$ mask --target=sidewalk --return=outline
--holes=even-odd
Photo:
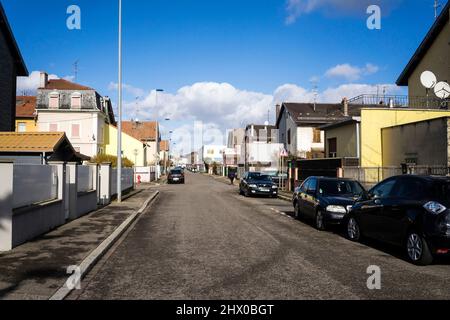
[[[65,225],[47,234],[6,253],[0,253],[0,299],[13,300],[26,300],[30,299],[37,300],[49,299],[60,287],[64,285],[69,275],[66,272],[67,266],[78,265],[129,217],[141,208],[144,203],[156,190],[149,187],[140,187],[132,196],[126,199],[121,204],[115,203]]]

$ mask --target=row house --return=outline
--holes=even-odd
[[[11,132],[15,131],[16,101],[16,95],[17,77],[22,76],[29,76],[28,71],[23,59],[20,51],[13,34],[3,7],[0,2],[0,88],[0,132]]]
[[[257,125],[251,124],[246,127],[244,137],[244,144],[240,160],[245,171],[279,171],[280,167],[279,163],[280,159],[280,154],[283,148],[282,144],[278,143],[278,131],[276,127],[271,125]]]
[[[109,125],[115,125],[115,120],[111,100],[107,97],[103,97],[94,89],[62,79],[48,80],[48,73],[42,72],[40,78],[40,85],[37,91],[36,104],[37,120],[38,130],[41,132],[65,132],[70,140],[76,151],[93,158],[98,154],[104,154],[106,141],[104,137]]]
[[[349,109],[345,100],[340,104],[324,104],[302,103],[284,103],[280,106],[277,106],[277,122],[276,127],[278,130],[278,139],[290,156],[300,159],[316,159],[325,157],[325,136],[321,128],[322,126],[346,120],[358,114],[359,110],[356,108]]]
[[[138,157],[143,159],[144,166],[154,166],[160,164],[160,148],[161,136],[158,122],[154,121],[141,122],[139,121],[122,121],[122,131],[126,134],[141,142],[144,147],[138,151]]]
[[[17,96],[16,101],[16,119],[15,124],[16,132],[21,133],[30,132],[34,132],[38,131],[37,123],[36,100],[36,96]]]

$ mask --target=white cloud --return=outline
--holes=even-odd
[[[252,123],[264,123],[267,119],[267,114],[269,110],[273,121],[275,104],[283,102],[313,102],[316,97],[316,102],[340,103],[343,97],[349,98],[363,94],[374,94],[383,87],[387,94],[398,94],[402,90],[394,84],[379,85],[357,84],[346,84],[336,87],[331,87],[315,94],[313,91],[293,84],[285,84],[278,87],[270,94],[239,89],[227,83],[205,82],[200,82],[189,86],[182,87],[175,93],[158,93],[158,104],[156,104],[156,92],[152,91],[144,99],[124,103],[125,114],[130,118],[137,117],[142,120],[170,118],[172,121],[184,123],[198,121],[214,125],[223,130],[242,126]]]
[[[367,63],[366,66],[362,67],[353,66],[347,63],[348,64],[340,64],[333,67],[328,70],[325,74],[326,77],[331,78],[343,78],[349,81],[356,81],[360,79],[365,75],[371,75],[376,73],[379,71],[379,67],[370,63]]]
[[[322,11],[328,14],[335,15],[350,15],[357,14],[364,15],[368,6],[373,5],[378,5],[381,7],[383,14],[387,14],[400,4],[404,0],[287,0],[286,5],[286,24],[293,24],[301,15],[308,14],[315,11]]]
[[[25,94],[30,95],[35,94],[36,90],[39,88],[40,80],[40,71],[34,71],[27,77],[18,77],[17,80],[17,93],[21,95],[21,94]],[[60,78],[56,75],[53,74],[49,75],[49,79],[58,79]]]
[[[387,94],[401,94],[402,89],[392,84],[381,85],[355,84],[346,84],[336,87],[331,87],[317,93],[294,84],[285,84],[278,87],[270,94],[239,89],[227,83],[205,82],[200,82],[192,85],[183,87],[174,93],[158,93],[158,104],[156,104],[156,92],[152,91],[137,103],[133,101],[124,103],[125,118],[138,118],[142,121],[156,119],[171,118],[170,126],[173,131],[172,138],[176,145],[172,145],[172,149],[181,154],[185,154],[193,150],[198,150],[199,146],[194,140],[194,123],[198,121],[203,123],[204,143],[209,144],[226,144],[226,130],[245,126],[252,123],[261,124],[267,120],[268,111],[270,111],[271,122],[275,121],[275,104],[283,102],[301,102],[312,103],[316,97],[317,103],[340,103],[344,97],[351,98],[363,94],[381,93],[384,87]],[[180,126],[174,128],[175,123]]]
[[[145,95],[145,91],[144,90],[133,86],[128,84],[123,84],[123,90],[128,93],[134,96],[135,97],[141,97]],[[118,84],[111,81],[108,87],[108,90],[118,90]]]

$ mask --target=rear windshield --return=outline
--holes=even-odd
[[[182,174],[182,171],[180,170],[173,170],[172,169],[171,174],[175,174],[176,175]]]
[[[354,181],[336,180],[321,180],[319,187],[319,193],[323,195],[339,196],[340,195],[362,195],[364,191],[362,187],[358,183]]]

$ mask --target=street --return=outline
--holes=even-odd
[[[449,299],[450,265],[448,261],[440,261],[429,267],[417,267],[403,260],[401,250],[373,243],[356,244],[348,241],[337,232],[318,232],[308,222],[296,221],[290,216],[293,210],[289,202],[277,199],[245,198],[238,195],[237,186],[232,187],[205,175],[186,173],[186,185],[164,185],[158,188],[160,196],[135,224],[97,265],[83,281],[81,290],[74,291],[68,299],[195,299],[424,299]],[[368,266],[380,266],[382,290],[369,290],[367,286]]]

